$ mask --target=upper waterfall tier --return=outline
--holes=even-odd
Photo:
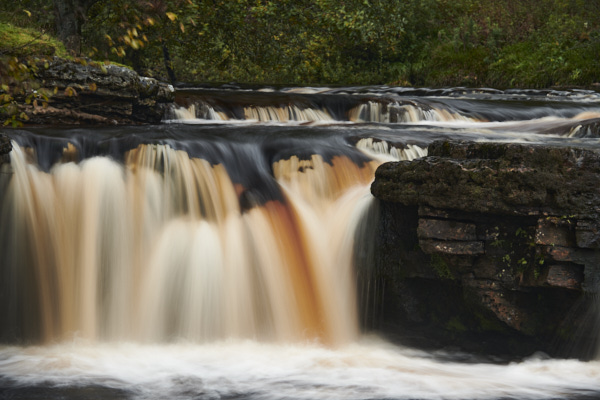
[[[566,92],[494,91],[490,89],[471,90],[459,89],[441,91],[405,90],[380,87],[367,89],[352,88],[334,89],[299,88],[275,90],[205,89],[180,89],[176,95],[176,105],[167,111],[166,119],[193,122],[245,121],[289,123],[323,123],[327,124],[343,122],[360,123],[390,123],[471,124],[530,121],[552,117],[568,120],[597,120],[600,116],[600,96],[586,92]],[[525,100],[528,107],[523,107]]]

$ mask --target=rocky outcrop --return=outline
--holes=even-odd
[[[560,355],[567,343],[579,340],[582,348],[596,340],[597,332],[585,332],[584,322],[592,323],[595,317],[584,314],[586,293],[598,293],[600,286],[600,154],[585,149],[499,143],[468,143],[441,141],[431,144],[428,157],[409,162],[387,163],[378,168],[371,192],[381,200],[381,218],[378,249],[378,263],[387,294],[382,305],[384,322],[416,326],[429,329],[443,341],[464,345],[467,337],[486,352],[522,353],[538,349]]]
[[[23,106],[31,124],[59,125],[86,124],[126,124],[157,123],[162,119],[165,109],[174,99],[173,88],[154,79],[141,77],[135,72],[125,67],[83,61],[72,61],[56,58],[39,66],[35,76],[43,88],[47,88],[52,94],[46,102],[38,101]]]

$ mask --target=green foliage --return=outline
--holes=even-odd
[[[506,0],[491,2],[476,2],[461,0],[451,10],[447,23],[442,23],[437,38],[427,41],[425,49],[416,63],[416,81],[426,85],[456,85],[510,87],[536,87],[589,85],[597,81],[600,70],[597,54],[600,50],[600,27],[598,19],[592,17],[600,12],[600,1],[528,0],[517,2]],[[467,76],[463,71],[471,71]],[[445,3],[439,0],[438,5]]]
[[[592,85],[600,75],[600,20],[594,17],[600,14],[600,0],[506,0],[486,1],[464,0],[262,0],[106,0],[94,2],[84,1],[94,6],[78,11],[85,13],[81,42],[85,56],[129,65],[144,75],[190,82],[229,82],[299,84],[367,84],[390,83],[402,85],[447,86],[544,87],[555,85]],[[31,46],[11,45],[15,52],[20,49],[27,54],[64,54],[64,48],[43,44],[42,32],[55,33],[53,0],[21,0],[0,3],[0,22],[11,22],[12,26],[35,28],[30,31]]]
[[[397,61],[403,32],[402,1],[360,0],[340,2],[328,0],[278,1],[243,0],[206,2],[169,0],[138,3],[107,0],[91,8],[89,21],[83,29],[88,48],[93,54],[131,64],[140,72],[164,77],[163,59],[164,49],[168,49],[171,66],[177,73],[179,81],[223,81],[285,83],[383,83],[396,78],[399,66],[392,62]]]
[[[54,18],[54,13],[52,0],[19,0],[17,1],[6,1],[0,2],[0,22],[9,23],[15,27],[26,28],[31,28],[37,32],[48,33],[53,32],[55,23]]]

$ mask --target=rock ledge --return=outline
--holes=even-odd
[[[377,171],[371,192],[381,200],[381,218],[378,243],[379,269],[387,295],[383,302],[383,318],[387,323],[418,324],[446,332],[446,337],[463,338],[470,334],[492,333],[502,338],[504,350],[518,352],[532,347],[549,352],[558,351],[553,344],[573,342],[575,336],[582,342],[595,340],[596,332],[583,333],[575,328],[574,318],[582,325],[587,315],[576,315],[575,310],[587,293],[599,293],[600,287],[600,154],[589,150],[535,145],[438,141],[429,146],[429,156],[418,160],[384,164]],[[520,349],[517,342],[531,344]]]

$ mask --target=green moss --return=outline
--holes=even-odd
[[[462,333],[467,331],[467,327],[456,317],[452,317],[447,323],[446,325],[446,329],[450,331]]]
[[[479,330],[483,332],[504,332],[505,328],[502,325],[498,320],[494,318],[490,318],[484,315],[484,313],[479,312],[475,312],[474,315],[478,323]]]
[[[432,254],[430,260],[430,264],[438,276],[443,279],[451,279],[451,280],[455,279],[448,265],[443,258],[443,257],[437,254]]]
[[[67,53],[64,46],[61,42],[47,34],[28,28],[19,28],[7,23],[0,22],[0,55],[5,54],[17,56],[34,55],[48,56],[53,55],[61,57],[66,57]]]

